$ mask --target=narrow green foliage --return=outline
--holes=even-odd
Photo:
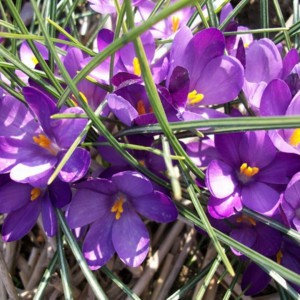
[[[261,28],[265,29],[268,28],[269,28],[269,0],[261,0],[260,3],[260,18]],[[269,36],[269,35],[268,31],[264,31],[263,30],[262,35],[264,38],[268,38]]]

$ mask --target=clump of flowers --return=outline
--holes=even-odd
[[[279,44],[268,38],[259,38],[245,31],[250,28],[238,25],[237,19],[225,20],[233,10],[230,4],[226,5],[220,15],[220,27],[209,27],[216,0],[205,6],[197,5],[197,10],[190,5],[180,9],[181,1],[167,1],[178,8],[170,11],[169,4],[147,0],[126,1],[88,0],[88,5],[82,4],[85,10],[91,8],[97,21],[109,18],[111,22],[92,34],[86,46],[71,35],[74,25],[68,28],[55,27],[60,33],[56,39],[52,30],[49,40],[24,40],[20,45],[11,43],[14,51],[11,61],[4,55],[0,70],[0,116],[0,211],[3,215],[1,231],[3,241],[9,242],[21,239],[39,223],[48,238],[58,236],[59,249],[63,248],[58,219],[76,233],[81,250],[89,268],[95,270],[107,265],[114,255],[130,268],[142,265],[151,252],[152,221],[160,223],[176,222],[179,218],[189,225],[203,224],[200,234],[208,226],[203,214],[207,214],[209,222],[219,230],[213,234],[220,237],[219,231],[238,242],[243,246],[221,237],[229,245],[227,255],[239,259],[244,272],[241,285],[244,294],[253,295],[260,293],[271,280],[260,260],[249,261],[245,246],[266,257],[269,266],[280,264],[300,275],[300,265],[297,253],[299,246],[291,237],[299,241],[300,221],[300,128],[293,120],[300,115],[300,70],[298,50],[287,44]],[[153,18],[162,6],[171,13],[152,27],[147,20]],[[287,278],[295,290],[300,290],[288,273]],[[75,246],[75,239],[66,236],[69,244]],[[126,23],[118,18],[126,11]],[[0,52],[6,54],[6,49],[0,44]],[[225,262],[224,253],[218,252]],[[136,31],[140,28],[138,42]],[[60,255],[60,264],[65,260]]]

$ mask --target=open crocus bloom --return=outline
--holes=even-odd
[[[96,269],[104,265],[112,256],[116,252],[122,261],[128,265],[135,267],[141,264],[147,255],[149,248],[149,234],[144,224],[137,213],[158,222],[171,222],[176,220],[178,212],[175,206],[169,198],[164,194],[153,189],[152,183],[145,177],[138,172],[130,171],[125,171],[114,174],[110,180],[104,179],[92,179],[88,181],[77,184],[78,190],[67,211],[67,219],[71,228],[76,228],[91,224],[90,228],[85,238],[83,245],[83,252],[91,269]]]

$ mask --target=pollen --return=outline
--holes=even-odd
[[[248,216],[244,215],[239,216],[236,220],[237,223],[242,223],[243,221],[243,223],[247,222],[254,226],[256,226],[256,221],[252,218]]]
[[[204,99],[204,95],[200,93],[199,93],[195,90],[194,90],[188,94],[188,103],[191,105],[196,104],[203,100]]]
[[[278,264],[281,264],[282,259],[283,255],[282,251],[280,250],[279,250],[276,255],[276,260]]]
[[[174,33],[178,30],[180,22],[180,18],[177,16],[172,16],[172,32]]]
[[[296,128],[298,129],[295,129],[289,139],[289,144],[294,147],[297,147],[299,145],[300,141],[300,128]]]
[[[119,220],[124,210],[123,207],[123,203],[125,202],[125,198],[122,194],[121,196],[119,196],[117,200],[114,204],[111,209],[111,212],[116,213],[116,217],[115,215],[116,220]]]
[[[251,177],[255,175],[259,172],[259,168],[258,167],[254,167],[248,166],[248,164],[247,163],[243,163],[240,167],[240,173],[246,175],[247,177]]]
[[[33,188],[31,191],[31,199],[30,197],[31,201],[32,201],[36,200],[41,194],[41,189],[37,188]]]
[[[53,144],[49,138],[43,134],[39,134],[38,136],[33,136],[33,141],[39,146],[49,151],[51,154],[56,155],[58,151],[55,148]]]
[[[141,70],[139,61],[137,57],[134,57],[133,62],[133,71],[135,75],[140,76],[141,76]]]

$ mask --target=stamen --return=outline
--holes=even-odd
[[[198,103],[204,99],[204,95],[200,93],[196,93],[198,92],[195,90],[194,90],[188,94],[188,104],[193,105],[193,104],[197,104]]]
[[[56,155],[58,152],[58,148],[57,150],[51,141],[48,137],[42,134],[37,135],[39,136],[33,136],[33,141],[39,146],[49,151],[51,154]]]
[[[147,114],[146,113],[146,109],[143,101],[141,100],[140,99],[137,103],[137,110],[139,115]]]
[[[111,209],[111,212],[116,213],[116,217],[115,215],[116,220],[119,220],[124,210],[123,209],[123,204],[125,201],[125,197],[122,195],[121,195],[114,204]]]
[[[39,63],[39,62],[35,56],[31,56],[33,57],[31,59],[35,66],[36,65]]]
[[[31,201],[32,201],[36,200],[41,194],[41,189],[37,188],[33,188],[31,191],[31,199],[30,197]]]
[[[295,147],[297,147],[299,145],[300,141],[300,128],[296,128],[298,129],[295,129],[289,139],[289,144]]]
[[[248,166],[248,164],[247,163],[243,163],[240,167],[240,173],[246,175],[247,177],[251,177],[255,175],[259,172],[259,168],[257,167],[252,167]]]
[[[137,57],[134,57],[133,62],[133,64],[134,74],[138,76],[141,76],[141,70],[139,62]]]
[[[180,21],[180,18],[177,16],[172,16],[172,32],[174,33],[178,30]]]
[[[73,105],[77,107],[78,105],[79,107],[79,103],[73,94],[72,95],[70,100],[73,104]],[[87,104],[88,104],[88,101],[84,93],[80,92],[79,93],[83,101]]]
[[[282,251],[280,250],[279,250],[276,255],[276,260],[278,264],[281,264],[282,259],[283,255]]]
[[[236,220],[237,223],[247,222],[254,226],[256,226],[256,221],[251,217],[244,215],[239,216]]]

